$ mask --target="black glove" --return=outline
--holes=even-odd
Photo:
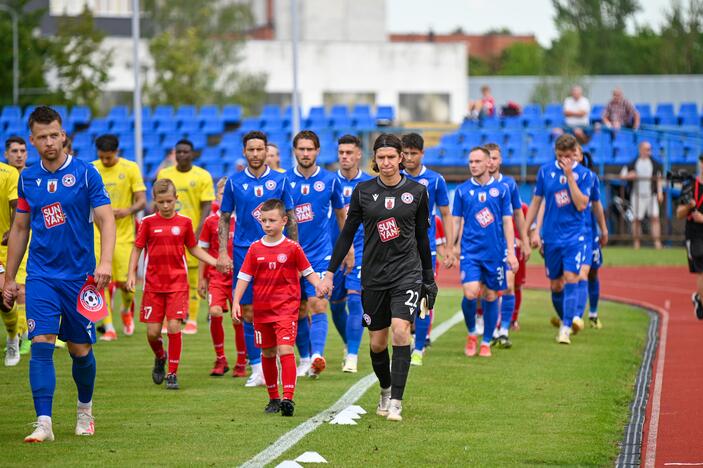
[[[422,287],[421,296],[426,299],[426,303],[428,310],[432,310],[434,306],[438,292],[438,288],[435,282],[434,277],[434,273],[432,269],[423,270],[423,283]]]

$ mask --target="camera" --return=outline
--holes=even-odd
[[[669,170],[666,175],[673,196],[676,198],[677,204],[688,204],[694,197],[694,191],[695,177],[683,169],[673,172]]]

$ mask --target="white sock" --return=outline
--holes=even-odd
[[[85,403],[78,401],[77,405],[79,410],[83,409],[84,410],[91,410],[92,408],[92,400],[89,402]]]
[[[305,358],[300,358],[300,364],[310,364],[311,360],[311,358],[309,357],[303,357]]]
[[[263,375],[261,362],[256,364],[251,364],[252,374],[256,374]]]
[[[41,415],[43,416],[38,416],[37,421],[40,423],[45,423],[51,426],[52,422],[51,416]]]
[[[105,324],[105,330],[108,331],[115,331],[114,325],[111,323],[107,324]]]
[[[321,357],[321,355],[317,353],[316,353],[311,356],[310,360],[313,361],[316,359]]]
[[[20,337],[16,336],[13,338],[7,338],[7,345],[14,345],[18,344],[19,340],[19,338]]]
[[[589,318],[598,318],[598,312],[596,311],[594,312],[589,312]]]
[[[508,337],[509,335],[509,329],[507,328],[502,328],[501,326],[499,333],[499,335]]]
[[[562,325],[560,329],[560,332],[565,332],[569,334],[571,333],[571,328],[566,326]]]
[[[353,359],[357,358],[357,354],[352,354],[350,353],[345,356],[349,358],[355,358]]]

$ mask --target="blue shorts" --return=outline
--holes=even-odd
[[[26,310],[29,340],[38,335],[57,334],[60,340],[80,344],[92,344],[96,342],[95,327],[91,321],[79,314],[76,307],[79,292],[86,280],[60,280],[37,278],[30,278],[26,279]]]
[[[346,275],[345,280],[345,286],[347,291],[352,290],[356,291],[361,292],[362,288],[361,283],[361,264],[356,262],[354,267],[350,273]]]
[[[306,279],[303,277],[301,277],[301,300],[305,300],[309,297],[315,297],[316,295],[315,287]],[[323,279],[327,270],[329,264],[329,260],[325,260],[311,265],[313,267],[314,273],[321,279]]]
[[[333,277],[333,289],[330,298],[330,302],[340,302],[346,299],[347,294],[346,285],[345,287],[346,274],[345,276],[340,268],[335,273]]]
[[[234,255],[233,264],[234,269],[233,276],[234,279],[233,284],[233,288],[236,288],[237,276],[243,264],[246,254],[248,250],[248,247],[243,247],[233,246],[233,257]],[[253,292],[252,283],[250,282],[244,293],[241,299],[240,304],[245,305],[251,305],[253,302]]]
[[[589,241],[584,242],[582,260],[582,266],[586,265],[590,267],[592,266],[592,261],[594,253],[593,248],[593,242]]]
[[[600,245],[598,241],[594,241],[592,248],[591,269],[599,269],[602,265],[603,258],[602,251]]]
[[[580,241],[576,241],[572,243],[564,245],[544,244],[544,258],[547,277],[551,280],[558,279],[562,277],[565,271],[578,274],[583,260],[584,250],[584,243]]]
[[[460,269],[461,283],[463,284],[477,281],[483,284],[489,289],[495,291],[500,291],[505,290],[507,286],[505,278],[505,263],[502,259],[497,261],[492,261],[472,259],[460,259]]]

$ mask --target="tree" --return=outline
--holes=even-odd
[[[558,40],[553,42],[552,46],[545,56],[545,72],[547,76],[543,76],[533,91],[531,102],[545,104],[562,101],[574,84],[580,84],[585,87],[583,83],[583,75],[585,70],[580,61],[580,44],[579,35],[572,31],[563,32]]]
[[[540,45],[536,43],[523,43],[517,42],[503,50],[500,59],[500,67],[497,74],[504,75],[541,75],[544,71],[544,51]]]
[[[109,79],[108,71],[111,67],[112,57],[112,51],[101,48],[105,34],[96,28],[92,13],[86,6],[81,14],[75,17],[67,17],[59,19],[57,35],[52,45],[52,60],[54,71],[56,75],[55,87],[56,97],[54,102],[74,105],[79,104],[89,106],[94,114],[98,111],[102,92]]]
[[[670,11],[665,14],[666,20],[661,33],[662,46],[661,57],[664,67],[672,73],[681,73],[690,74],[703,72],[703,32],[702,28],[703,18],[703,0],[689,0],[688,11],[684,11],[681,0],[673,0]]]

